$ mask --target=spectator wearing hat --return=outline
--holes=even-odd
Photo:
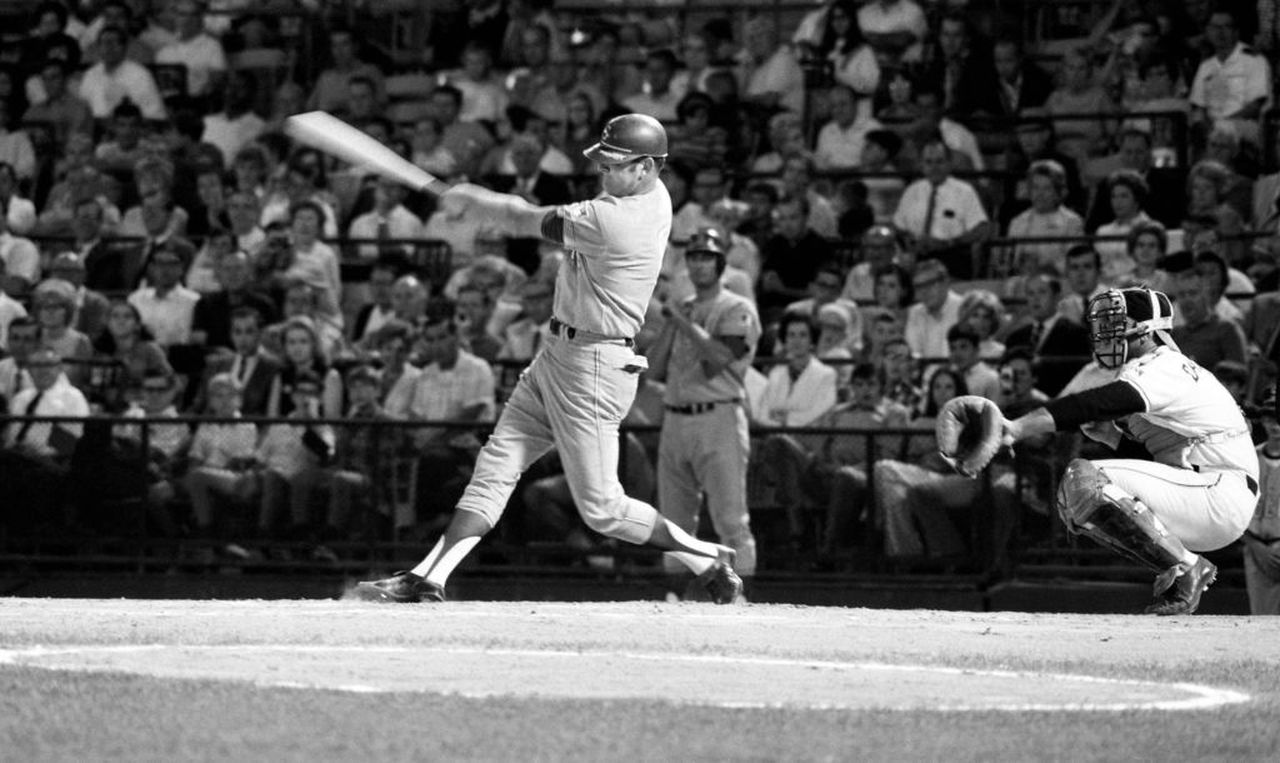
[[[195,307],[200,299],[200,294],[180,284],[189,259],[191,246],[181,239],[170,239],[159,246],[153,253],[147,269],[147,284],[140,287],[129,295],[128,302],[137,308],[143,323],[153,334],[157,343],[166,348],[190,343]]]

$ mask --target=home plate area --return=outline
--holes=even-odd
[[[638,700],[727,708],[769,707],[823,710],[1054,711],[1186,710],[1244,702],[1248,695],[1204,686],[1059,674],[910,665],[650,652],[355,646],[260,645],[149,645],[34,648],[0,651],[0,663],[64,671],[125,673],[172,679],[206,679],[244,682],[257,686],[367,693],[414,692],[476,697]]]

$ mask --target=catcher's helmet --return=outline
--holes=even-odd
[[[1128,360],[1128,341],[1153,333],[1158,343],[1178,349],[1170,334],[1172,327],[1172,306],[1168,297],[1162,292],[1144,288],[1110,289],[1089,300],[1087,315],[1094,354],[1100,365],[1108,369],[1117,369]]]
[[[599,141],[584,151],[584,156],[593,161],[605,164],[622,163],[646,156],[665,159],[669,150],[666,131],[658,120],[644,114],[632,113],[613,118],[605,125]]]
[[[723,275],[727,265],[727,256],[728,246],[718,229],[711,227],[704,227],[699,229],[694,233],[686,250],[686,255],[698,252],[703,252],[715,255],[717,260],[717,274]]]

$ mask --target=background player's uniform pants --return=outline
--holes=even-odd
[[[667,413],[664,417],[659,446],[659,504],[664,516],[691,534],[696,534],[701,504],[701,493],[705,491],[709,515],[719,540],[737,552],[734,568],[741,575],[753,575],[756,567],[756,544],[750,528],[747,502],[746,477],[749,458],[749,428],[746,412],[742,405],[725,403],[699,414]],[[670,569],[675,569],[674,560],[663,558]]]
[[[628,366],[643,368],[644,361],[622,342],[578,341],[553,336],[519,379],[490,438],[480,452],[472,478],[458,504],[458,509],[479,513],[496,525],[523,470],[552,447],[557,446],[574,501],[587,526],[604,535],[640,545],[650,539],[658,514],[652,506],[626,496],[617,475],[619,425],[632,404],[637,389],[638,373],[623,369]]]
[[[1222,471],[1200,472],[1147,461],[1124,459],[1092,461],[1114,483],[1141,502],[1192,552],[1209,551],[1224,547],[1238,539],[1251,522],[1257,497],[1247,484],[1244,471]]]

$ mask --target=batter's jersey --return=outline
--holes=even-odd
[[[745,375],[751,362],[762,331],[755,305],[749,300],[722,288],[714,299],[700,302],[693,296],[683,301],[691,306],[691,322],[705,329],[713,338],[738,336],[743,338],[751,351],[732,362],[715,377],[706,378],[693,340],[680,331],[673,340],[663,401],[669,405],[686,405],[697,403],[733,400],[746,400]]]
[[[554,314],[561,322],[578,329],[613,337],[635,337],[639,332],[661,268],[672,221],[672,202],[664,185],[659,182],[647,193],[623,197],[603,195],[592,200],[561,206],[559,212],[563,220],[563,241],[567,254],[559,269],[555,290]]]
[[[1126,382],[1137,390],[1146,404],[1146,411],[1129,415],[1117,424],[1143,444],[1157,462],[1180,468],[1202,468],[1208,470],[1243,470],[1256,480],[1258,476],[1258,461],[1248,426],[1237,403],[1214,375],[1177,351],[1162,346],[1149,353],[1126,363],[1120,370],[1118,380]]]

